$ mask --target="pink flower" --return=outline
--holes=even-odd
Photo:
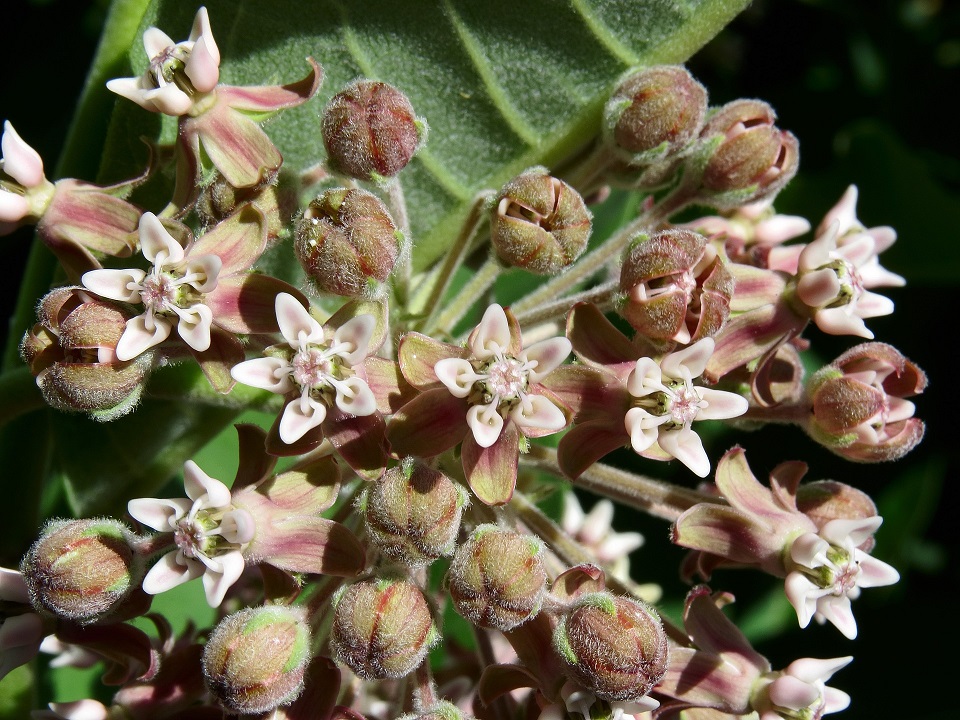
[[[849,694],[825,685],[833,674],[853,661],[852,655],[843,658],[823,659],[805,658],[794,661],[785,670],[764,676],[754,694],[752,704],[755,711],[759,713],[760,720],[792,720],[796,718],[820,718],[824,715],[841,711],[850,706]]]
[[[0,161],[0,236],[11,232],[24,220],[40,218],[53,196],[54,186],[44,175],[43,162],[38,153],[19,136],[9,121],[5,121],[0,146],[2,157]]]
[[[593,506],[589,513],[585,513],[575,494],[571,491],[564,494],[563,511],[560,524],[563,529],[589,551],[593,553],[599,563],[610,568],[613,574],[622,578],[629,577],[629,554],[644,544],[644,537],[639,532],[615,532],[612,526],[614,507],[613,502],[603,498]]]
[[[27,586],[20,572],[5,568],[0,568],[0,631],[0,680],[13,669],[28,662],[37,654],[45,634],[44,623],[41,617],[33,611]],[[19,605],[21,612],[9,612]]]

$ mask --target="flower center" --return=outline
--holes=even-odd
[[[841,287],[836,299],[829,303],[826,307],[839,307],[851,304],[855,304],[864,292],[864,287],[862,279],[856,267],[851,262],[839,259],[831,263],[828,267],[834,270],[840,282]]]
[[[503,400],[511,400],[520,397],[526,390],[528,386],[528,372],[521,362],[511,357],[499,357],[487,366],[485,384],[489,393]]]
[[[674,423],[678,425],[686,426],[693,422],[700,410],[705,404],[696,390],[692,385],[685,383],[675,390],[668,405],[670,414]]]
[[[314,346],[310,346],[297,352],[291,362],[291,375],[294,381],[302,388],[321,388],[330,385],[330,379],[339,379],[342,374],[341,366],[336,357],[331,355],[330,350],[323,350]]]
[[[188,516],[177,521],[174,533],[174,542],[186,558],[196,558],[200,555],[205,555],[204,551],[207,544],[204,527],[194,517]]]
[[[191,50],[179,44],[167,48],[151,59],[148,75],[157,89],[171,83],[182,84],[183,71]]]
[[[161,311],[167,309],[176,303],[176,284],[167,274],[153,272],[144,279],[140,295],[145,306],[156,311]]]

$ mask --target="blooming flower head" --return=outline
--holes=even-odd
[[[0,235],[12,232],[23,220],[39,218],[50,201],[54,188],[53,184],[45,178],[41,156],[19,136],[9,121],[5,121],[0,146],[2,157],[0,161]]]
[[[256,524],[248,511],[233,506],[230,488],[205,474],[192,460],[184,464],[184,484],[188,499],[167,499],[143,498],[130,500],[127,511],[139,522],[160,532],[171,533],[174,549],[162,556],[146,575],[142,584],[143,590],[150,594],[160,593],[202,575],[207,602],[213,607],[219,607],[229,587],[239,579],[245,564],[243,551],[254,538]]]
[[[629,553],[643,545],[644,539],[639,532],[617,532],[613,530],[612,524],[614,505],[609,499],[601,499],[586,514],[573,491],[564,494],[564,503],[560,526],[588,550],[592,551],[599,563],[611,567],[613,574],[619,577],[629,577]]]
[[[201,7],[196,14],[189,37],[186,41],[175,43],[166,33],[155,27],[148,28],[143,37],[144,48],[150,60],[148,70],[139,78],[125,78],[112,80],[107,83],[108,89],[131,100],[147,110],[174,116],[184,115],[191,110],[198,96],[211,92],[219,81],[220,53],[212,34],[206,7]]]
[[[666,355],[659,363],[648,357],[640,358],[627,380],[627,389],[633,400],[624,420],[632,448],[639,454],[646,454],[655,444],[664,453],[679,460],[701,478],[709,473],[710,463],[699,437],[690,427],[694,421],[732,418],[743,414],[748,408],[748,401],[740,395],[694,385],[693,380],[702,374],[715,346],[712,338],[705,338],[685,349]]]
[[[850,656],[840,658],[826,659],[803,658],[795,661],[782,671],[767,673],[759,682],[752,698],[752,708],[759,713],[760,720],[818,720],[824,715],[841,711],[850,706],[849,694],[825,685],[833,674],[847,665],[854,659]]]

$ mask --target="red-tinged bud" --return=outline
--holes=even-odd
[[[354,584],[344,589],[335,599],[335,608],[331,637],[331,645],[336,659],[350,667],[362,679],[401,678],[416,669],[424,659],[430,647],[440,639],[425,597],[418,587],[407,581],[373,580]]]
[[[458,612],[475,626],[509,630],[533,618],[540,610],[546,589],[546,574],[541,557],[543,546],[537,538],[500,529],[492,525],[482,525],[475,530],[469,540],[458,547],[447,578],[450,595]]]
[[[820,530],[831,520],[867,519],[879,515],[878,510],[872,499],[865,493],[858,489],[840,482],[829,480],[821,480],[800,485],[796,494],[796,502],[798,509],[809,517]],[[858,548],[865,552],[870,552],[875,544],[874,536],[870,535]]]
[[[705,142],[717,138],[718,143],[712,152],[703,172],[702,185],[705,191],[702,201],[719,209],[731,209],[753,201],[774,196],[784,187],[795,174],[799,163],[799,144],[795,136],[774,126],[776,115],[767,103],[756,100],[737,100],[718,109],[708,120],[700,133]]]
[[[366,190],[340,188],[324,192],[312,202],[297,225],[294,248],[301,266],[320,291],[350,297],[371,297],[379,294],[381,284],[387,280],[393,271],[402,250],[402,237],[385,206],[376,196]]]
[[[469,499],[464,490],[440,472],[420,463],[410,462],[398,467],[387,470],[383,477],[372,485],[361,502],[362,508],[370,536],[384,554],[412,566],[424,565],[453,552],[463,510]]]
[[[499,259],[508,266],[516,266],[539,275],[554,275],[573,263],[585,251],[591,230],[591,216],[578,192],[562,181],[549,175],[542,169],[531,169],[514,178],[502,188],[493,205],[491,220],[491,239]]]
[[[629,160],[635,163],[653,161],[680,150],[697,136],[703,125],[707,107],[707,92],[682,66],[656,66],[633,73],[620,84],[606,105],[604,118],[605,136],[612,146],[629,154]]]
[[[416,151],[425,130],[424,122],[416,117],[412,105],[404,93],[389,84],[359,79],[332,98],[323,113],[322,136],[332,171],[363,180],[393,176],[406,166]]]
[[[915,405],[906,398],[923,392],[927,382],[925,374],[893,347],[882,343],[864,343],[849,350],[813,376],[807,386],[813,412],[806,425],[807,432],[816,440],[836,453],[855,461],[874,462],[898,459],[915,447],[921,440],[924,432],[924,423],[914,416]]]
[[[634,701],[646,695],[663,677],[667,669],[668,653],[667,639],[658,615],[649,607],[638,601],[605,593],[595,593],[584,596],[560,620],[554,633],[554,645],[573,679],[607,701]]]
[[[206,644],[202,658],[203,671],[208,688],[221,705],[230,712],[241,714],[263,713],[293,702],[302,690],[304,673],[311,656],[311,633],[302,608],[283,606],[266,606],[244,609],[223,619],[214,630]]]
[[[470,716],[465,715],[457,706],[450,702],[446,701],[439,701],[438,703],[420,712],[411,713],[400,716],[397,720],[471,720]]]
[[[688,230],[672,229],[659,232],[651,236],[641,235],[631,245],[621,270],[620,287],[627,296],[619,311],[635,329],[646,337],[660,341],[670,340],[686,344],[716,335],[726,322],[735,284],[722,259],[704,236]]]
[[[20,348],[22,357],[29,366],[46,401],[52,406],[62,410],[86,412],[97,420],[111,420],[130,411],[136,406],[154,362],[155,353],[147,352],[131,361],[121,362],[116,357],[116,346],[131,315],[112,303],[95,298],[80,288],[60,288],[47,294],[38,305],[38,323],[24,335]]]
[[[143,559],[133,550],[133,533],[120,522],[108,518],[75,520],[54,520],[47,523],[38,539],[29,549],[22,560],[20,569],[34,606],[40,611],[82,624],[92,623],[115,611],[139,584],[144,572]]]

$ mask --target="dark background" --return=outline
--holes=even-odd
[[[955,679],[957,566],[955,562],[958,458],[954,419],[948,416],[949,381],[954,376],[957,287],[960,276],[960,145],[954,108],[960,87],[960,3],[943,0],[759,0],[688,65],[708,89],[714,106],[739,97],[760,97],[776,107],[781,125],[800,137],[802,157],[800,174],[776,202],[780,212],[802,214],[816,223],[852,182],[860,188],[859,218],[867,225],[894,225],[900,240],[883,258],[883,265],[907,277],[907,288],[881,291],[896,301],[896,315],[868,322],[878,339],[893,344],[928,372],[931,388],[917,400],[918,414],[928,422],[928,434],[921,446],[899,464],[876,467],[842,462],[791,428],[773,428],[741,439],[758,478],[782,460],[804,458],[811,467],[810,479],[831,478],[856,485],[875,497],[885,518],[876,553],[899,569],[904,579],[895,588],[867,590],[853,608],[862,632],[855,642],[845,640],[831,627],[793,628],[776,638],[758,640],[758,647],[779,668],[800,656],[831,657],[853,654],[856,659],[830,682],[853,695],[853,705],[841,716],[850,720],[892,716],[928,719],[954,717],[947,691]],[[0,75],[0,119],[9,119],[45,159],[51,176],[105,16],[106,2],[85,0],[12,1],[4,5],[5,70]],[[621,529],[636,525],[652,539],[632,561],[641,581],[645,564],[677,566],[680,550],[662,551],[663,523],[618,514]],[[5,316],[14,303],[31,232],[24,229],[2,240],[7,281],[0,285]],[[773,585],[728,572],[714,577],[714,585],[732,590],[739,597],[735,609],[756,617]],[[826,362],[856,342],[850,338],[829,338],[816,334],[816,346]],[[715,458],[725,447],[721,437],[709,453]]]

